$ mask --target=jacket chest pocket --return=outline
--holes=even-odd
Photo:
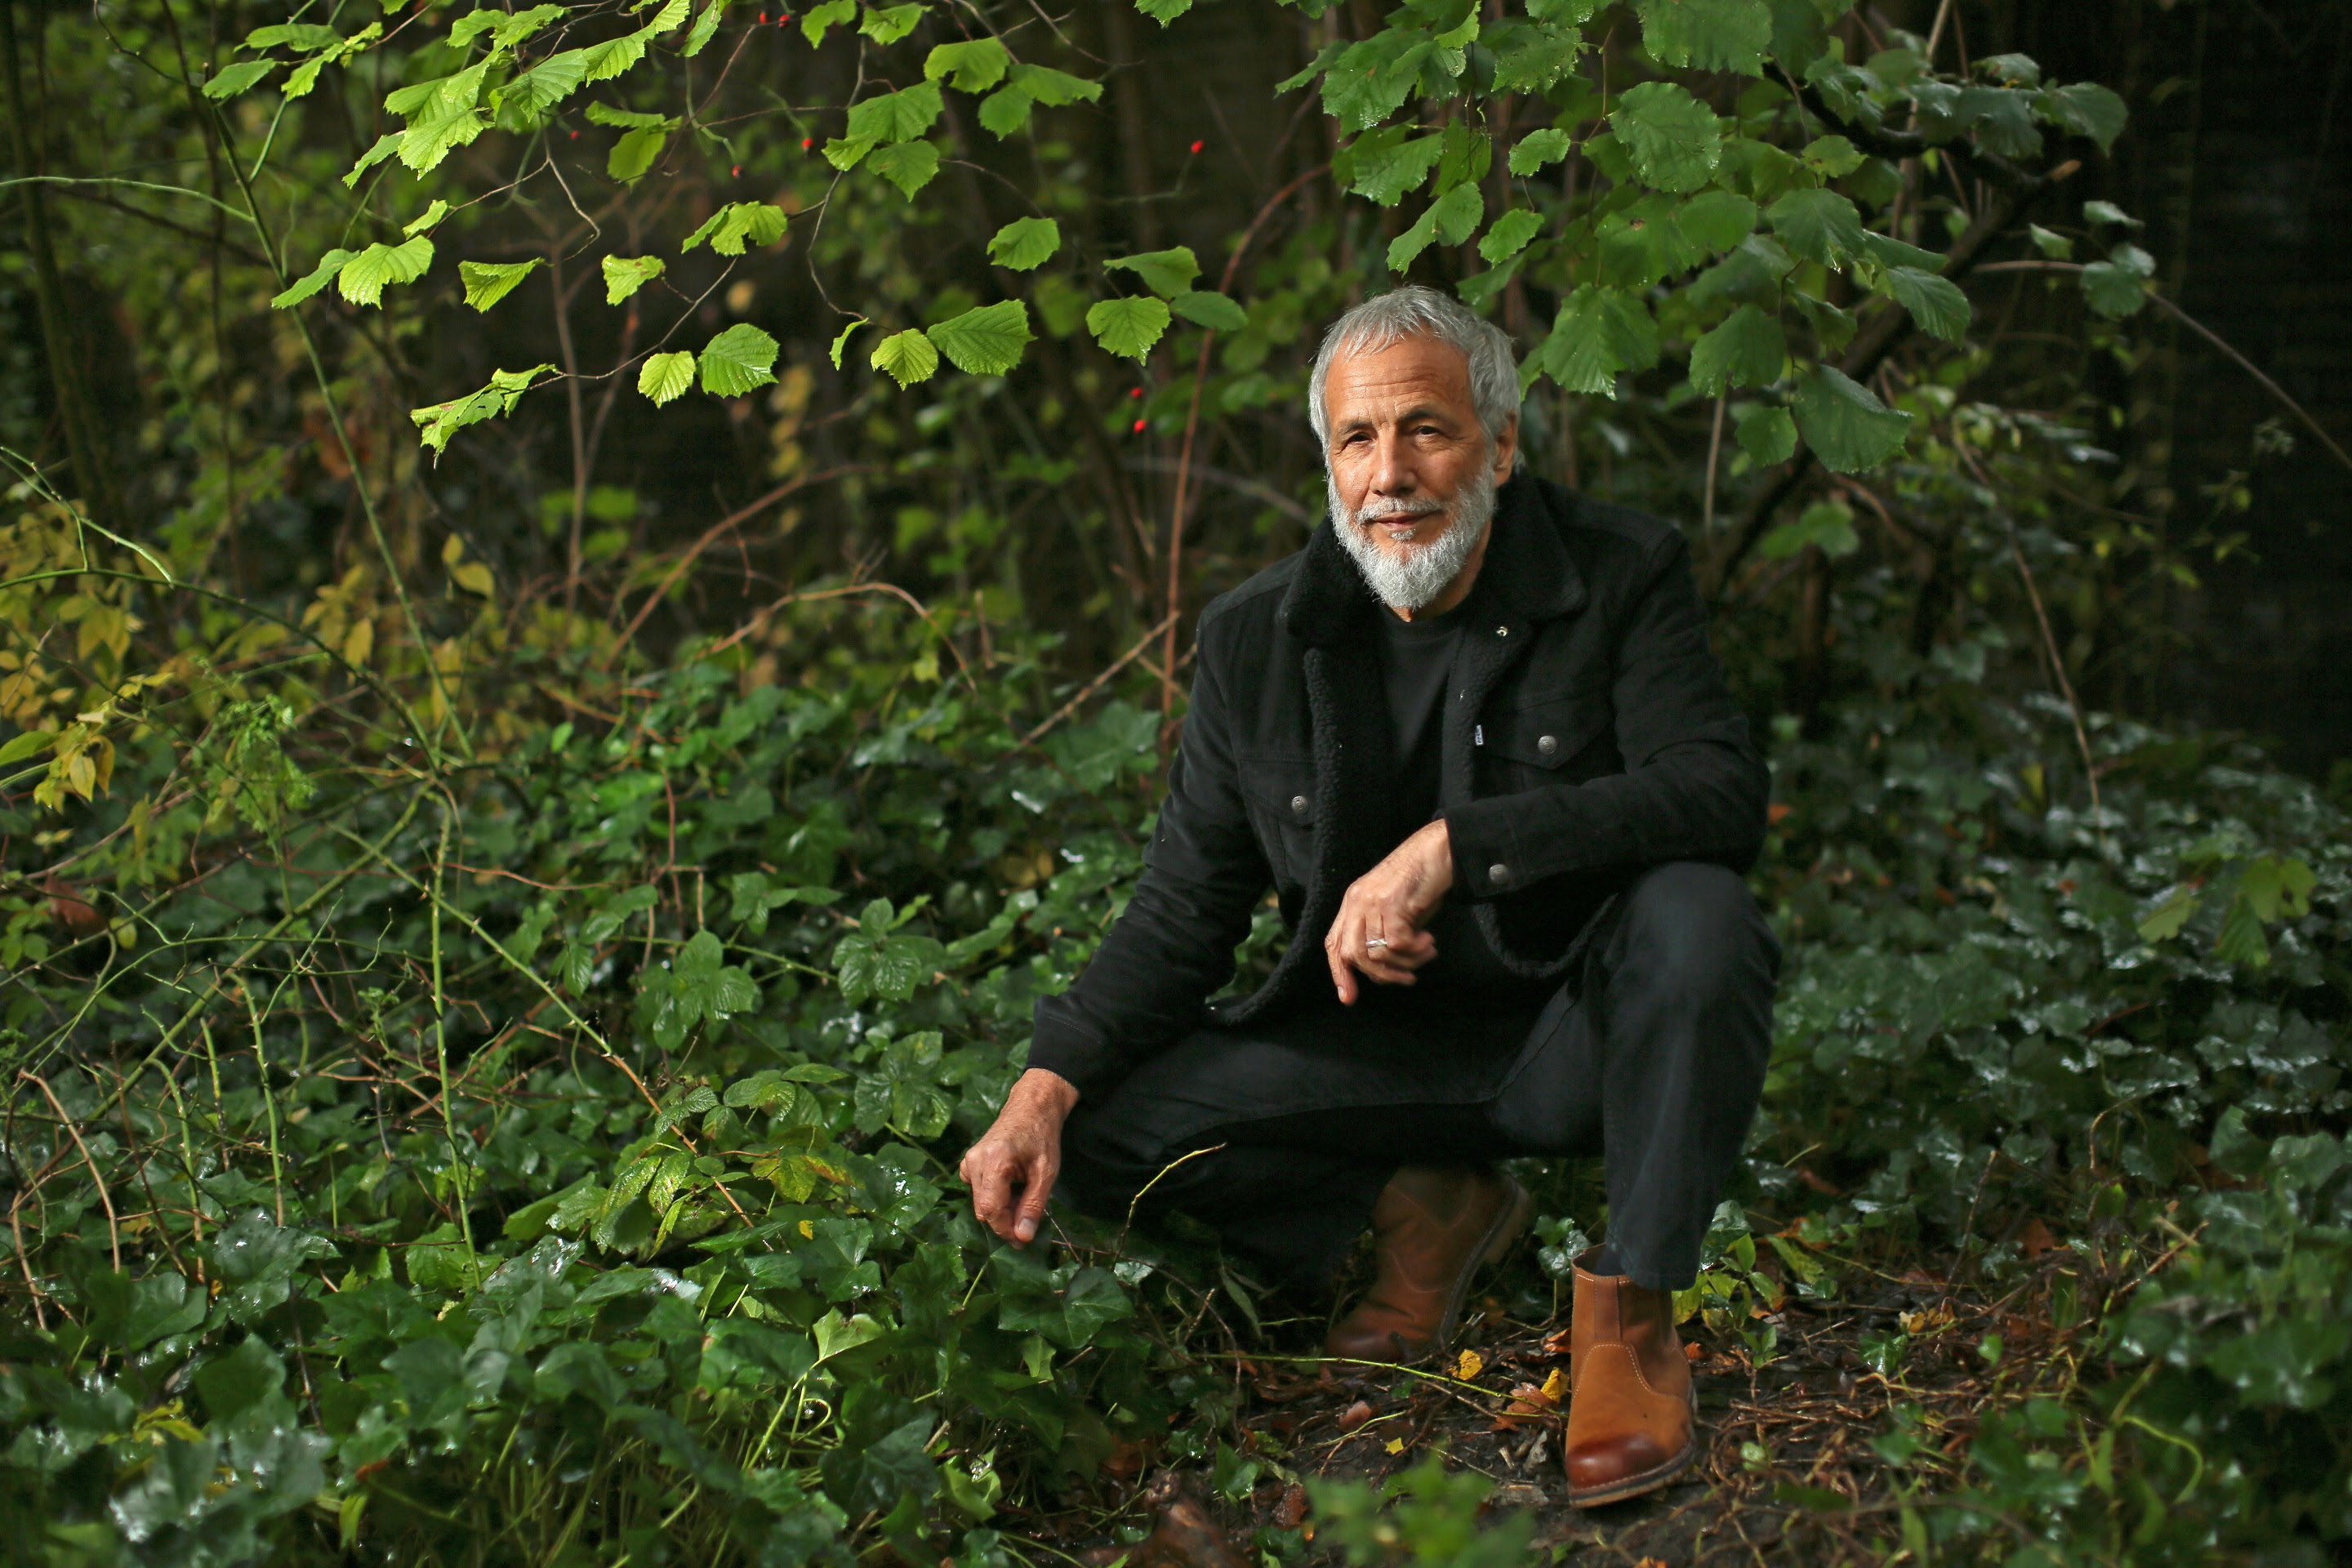
[[[1579,782],[1622,769],[1612,739],[1613,705],[1605,688],[1542,699],[1493,713],[1480,721],[1485,743],[1479,748],[1482,792],[1517,790]]]
[[[1316,862],[1314,831],[1318,813],[1313,765],[1309,757],[1290,755],[1244,755],[1237,759],[1239,778],[1253,827],[1278,887],[1303,889],[1311,881]]]

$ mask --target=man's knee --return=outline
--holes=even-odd
[[[1648,868],[1628,889],[1625,919],[1625,955],[1631,978],[1688,994],[1759,987],[1768,995],[1779,972],[1780,946],[1741,877],[1720,865],[1694,861],[1673,861]]]

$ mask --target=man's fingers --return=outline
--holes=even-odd
[[[1013,1226],[1010,1239],[1025,1246],[1036,1234],[1049,1201],[1055,1171],[1054,1162],[1041,1154],[1031,1161],[1024,1173],[1024,1191]]]

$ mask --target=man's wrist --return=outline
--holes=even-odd
[[[1058,1121],[1065,1120],[1080,1099],[1080,1091],[1065,1078],[1046,1068],[1029,1068],[1016,1081],[1008,1097],[1008,1104],[1016,1101],[1047,1110]]]

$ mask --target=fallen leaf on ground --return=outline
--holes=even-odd
[[[1392,1438],[1385,1447],[1386,1451],[1392,1456],[1402,1454],[1404,1450],[1406,1445],[1402,1437]]]
[[[1548,1356],[1562,1356],[1570,1354],[1572,1350],[1572,1327],[1559,1330],[1547,1336],[1542,1346],[1543,1353]]]
[[[1487,1500],[1486,1507],[1491,1510],[1532,1510],[1545,1508],[1550,1502],[1549,1495],[1540,1487],[1525,1481],[1510,1481],[1499,1485]]]
[[[1559,1399],[1548,1387],[1529,1383],[1521,1383],[1513,1390],[1507,1406],[1496,1420],[1493,1430],[1515,1429],[1530,1422],[1548,1419],[1558,1412]],[[1559,1376],[1555,1371],[1554,1380]]]
[[[1143,1493],[1147,1501],[1162,1511],[1150,1537],[1132,1547],[1097,1547],[1079,1555],[1079,1561],[1094,1568],[1103,1568],[1124,1558],[1128,1568],[1248,1568],[1200,1504],[1184,1491],[1174,1474],[1161,1470]]]
[[[2062,1245],[2039,1217],[2030,1218],[2017,1237],[2017,1244],[2021,1251],[2030,1259]]]
[[[1465,1349],[1460,1352],[1454,1374],[1461,1381],[1468,1381],[1475,1379],[1485,1368],[1486,1363],[1475,1350]]]
[[[1359,1400],[1343,1411],[1338,1418],[1338,1424],[1342,1433],[1353,1433],[1370,1420],[1373,1413],[1371,1406],[1366,1401]]]
[[[1307,1512],[1307,1497],[1302,1485],[1293,1484],[1287,1487],[1274,1510],[1273,1517],[1276,1529],[1297,1529]]]

